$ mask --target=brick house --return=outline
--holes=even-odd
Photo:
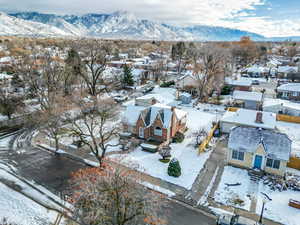
[[[122,119],[124,131],[133,134],[139,138],[147,140],[151,140],[159,142],[170,142],[177,132],[184,132],[186,128],[186,124],[187,114],[185,111],[172,107],[160,104],[156,104],[148,107],[134,106],[128,106],[124,114]]]

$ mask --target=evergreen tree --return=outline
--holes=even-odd
[[[169,176],[178,177],[181,175],[181,168],[179,162],[176,158],[173,158],[169,164],[168,169],[168,174]]]
[[[123,82],[124,86],[133,86],[134,84],[134,82],[131,68],[129,67],[125,64],[123,68]]]

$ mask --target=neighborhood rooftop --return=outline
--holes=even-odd
[[[258,128],[242,127],[234,127],[231,131],[228,142],[228,146],[230,149],[247,152],[254,153],[257,149],[260,144],[262,144],[269,158],[276,159],[284,160],[288,161],[290,156],[291,148],[291,141],[286,134],[279,133],[275,131],[270,130],[266,130]]]
[[[262,101],[263,95],[263,94],[259,92],[255,92],[243,91],[235,90],[233,93],[233,98],[235,99],[242,100],[255,101],[259,102]]]

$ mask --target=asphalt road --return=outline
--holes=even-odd
[[[1,158],[12,165],[17,169],[19,174],[27,179],[32,180],[48,189],[56,194],[63,191],[67,190],[69,185],[68,181],[71,177],[71,173],[77,171],[78,169],[86,167],[86,165],[68,158],[57,156],[47,151],[36,148],[27,147],[18,153],[12,150],[8,150],[10,154],[3,155],[2,153]],[[168,204],[164,214],[166,215],[169,225],[211,225],[215,224],[215,219],[201,212],[173,201],[168,201]]]

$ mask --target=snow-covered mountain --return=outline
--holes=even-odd
[[[45,14],[34,12],[21,12],[7,15],[2,13],[0,15],[0,35],[4,34],[9,35],[60,36],[87,36],[92,37],[136,39],[157,40],[169,40],[202,41],[224,41],[239,40],[241,36],[249,36],[255,40],[266,40],[263,36],[245,31],[221,27],[202,26],[184,27],[180,27],[172,26],[147,20],[138,19],[133,14],[126,12],[117,12],[110,14],[87,14],[82,16],[70,15],[63,16],[52,14]]]

